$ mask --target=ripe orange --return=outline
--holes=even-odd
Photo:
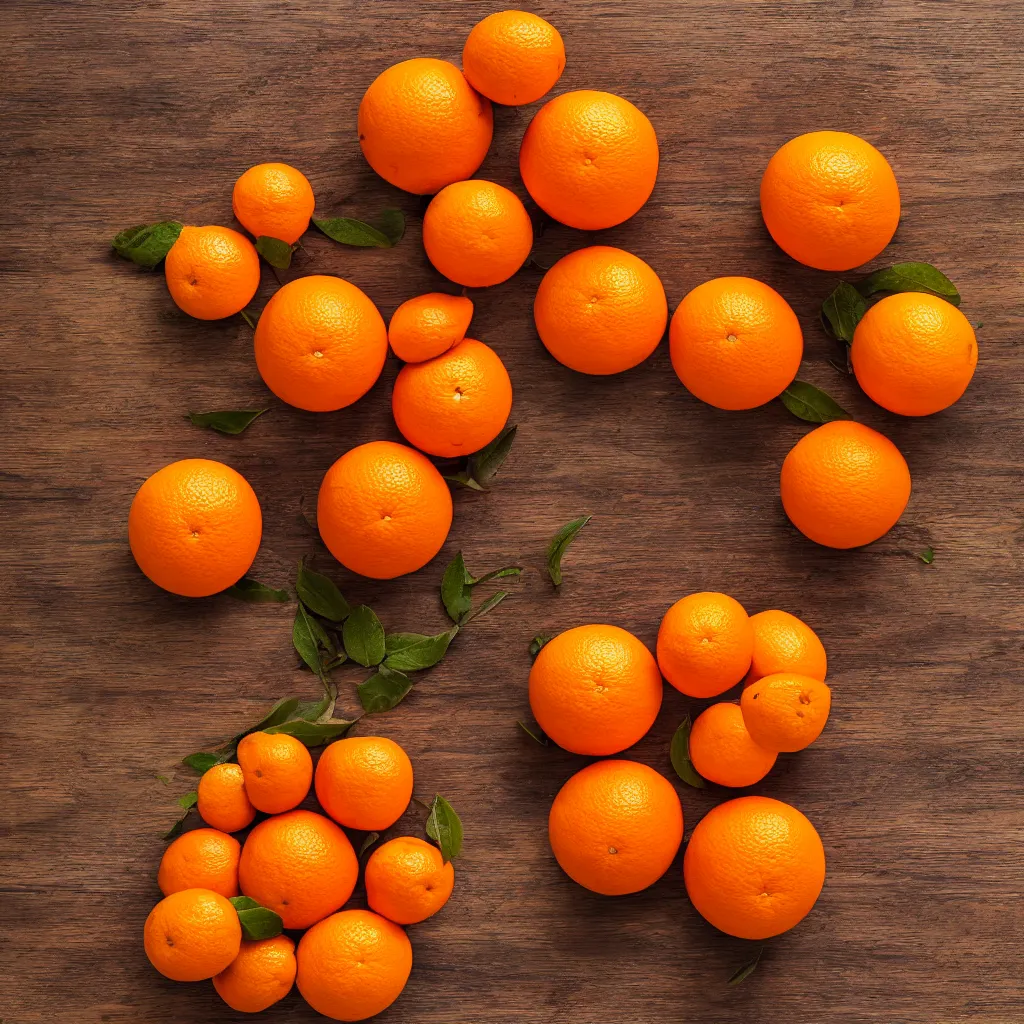
[[[294,982],[297,968],[294,942],[284,934],[273,938],[255,941],[243,941],[238,956],[227,968],[212,979],[217,992],[228,1006],[239,1012],[255,1013],[268,1008],[282,999],[290,992]]]
[[[423,921],[441,909],[451,896],[454,884],[454,869],[451,862],[445,864],[438,848],[422,839],[411,837],[400,837],[389,841],[376,849],[367,862],[365,870],[365,883],[369,908],[397,924],[407,925]]]
[[[565,50],[561,36],[551,24],[534,14],[516,10],[493,13],[475,25],[468,36],[462,55],[464,73],[470,84],[479,92],[493,101],[505,105],[521,105],[536,101],[552,89],[560,77],[565,65]]]
[[[467,297],[434,292],[412,298],[404,302],[395,310],[388,327],[388,340],[396,356],[406,362],[421,362],[436,357],[447,351],[464,338],[473,314],[473,302]]]
[[[689,753],[691,762],[699,774],[710,781],[727,787],[743,787],[752,785],[764,778],[775,764],[777,753],[756,744],[745,724],[743,714],[738,704],[724,702],[711,705],[701,713],[693,723],[689,740]]]
[[[754,632],[753,654],[749,671],[744,682],[747,686],[765,676],[780,672],[793,672],[824,681],[827,671],[827,658],[824,646],[815,632],[803,621],[787,612],[773,609],[754,614],[750,619]]]
[[[675,789],[662,775],[645,765],[626,760],[609,760],[593,763],[572,776],[556,795],[549,817],[549,840],[558,864],[577,883],[602,895],[621,895],[637,892],[655,883],[668,870],[680,846],[683,833],[683,811]]]
[[[606,246],[592,246],[568,254],[553,265],[542,279],[534,303],[534,319],[542,342],[556,360],[579,372],[598,375],[618,373],[636,366],[654,352],[663,335],[668,318],[668,307],[662,283],[651,267],[638,257],[620,249]]]
[[[234,832],[246,828],[256,815],[245,789],[243,773],[239,764],[227,763],[213,766],[204,773],[198,785],[198,810],[202,819],[215,829],[225,832]]]
[[[310,929],[300,940],[297,956],[298,964],[297,983],[300,993],[314,1010],[333,1019],[343,1021],[361,1021],[382,1012],[398,998],[407,983],[412,967],[412,946],[403,928],[367,910],[347,910],[333,915]]]
[[[292,809],[304,800],[309,791],[313,773],[312,759],[306,746],[293,736],[255,732],[242,738],[237,745],[237,758],[243,773],[246,791],[253,806],[259,811],[275,814]]]
[[[417,194],[433,194],[450,183],[471,177],[484,159],[492,139],[493,115],[490,102],[476,92],[452,63],[430,58],[415,58],[389,67],[372,82],[364,95],[358,111],[358,135],[363,154],[376,173],[398,188]]]
[[[871,399],[889,411],[908,416],[930,415],[952,405],[963,395],[974,374],[978,358],[978,349],[974,329],[961,311],[941,298],[923,293],[900,293],[885,297],[870,308],[856,327],[850,351],[851,362],[859,384]]]
[[[319,412],[338,410],[354,403],[372,387],[382,371],[387,354],[387,331],[381,315],[369,297],[353,284],[332,276],[314,275],[289,281],[274,294],[260,315],[255,334],[255,356],[258,370],[269,389],[283,401],[298,408]]]
[[[382,830],[391,826],[406,810],[412,797],[413,785],[413,767],[404,749],[392,740],[382,737],[346,737],[327,747],[318,762],[315,777],[316,795],[322,807],[334,820],[347,827],[362,830]]]
[[[583,230],[601,230],[623,222],[635,214],[649,198],[657,178],[659,155],[657,137],[649,119],[631,102],[606,92],[584,90],[562,94],[549,101],[534,117],[523,138],[519,157],[521,177],[531,196],[547,214],[566,225]]]
[[[201,887],[172,893],[157,904],[147,918],[144,928],[144,947],[150,962],[164,976],[176,981],[198,981],[210,978],[224,970],[238,956],[241,940],[241,928],[236,910],[226,897]]]
[[[233,897],[239,895],[238,878],[238,865],[241,847],[237,840],[224,832],[211,828],[198,828],[181,835],[168,846],[161,859],[156,880],[164,896],[187,889],[198,888],[211,890],[225,897]]]
[[[821,840],[811,822],[795,808],[778,800],[759,796],[746,796],[716,806],[698,823],[688,843],[684,859],[684,878],[688,896],[699,913],[720,931],[744,939],[766,939],[794,927],[813,908],[825,880],[825,857]]]
[[[352,894],[358,876],[358,862],[350,841],[338,826],[323,815],[305,810],[293,810],[266,819],[254,827],[243,846],[239,866],[239,883],[243,893],[280,915],[286,929],[305,929],[340,908]]]
[[[223,591],[239,580],[251,566],[259,547],[262,534],[262,517],[259,502],[251,486],[239,473],[222,463],[204,459],[185,459],[161,468],[143,483],[134,497],[128,516],[128,540],[136,561],[145,576],[164,589],[181,596],[204,597]]]
[[[782,672],[766,676],[744,689],[740,705],[746,728],[756,743],[771,751],[792,752],[804,749],[820,736],[828,718],[831,702],[831,690],[823,681],[791,672]]]
[[[393,388],[392,407],[396,424],[406,440],[427,453],[442,457],[458,457],[477,451],[498,436],[505,425],[512,407],[512,384],[503,362],[494,350],[479,341],[466,338],[441,355],[425,362],[406,364],[398,374]]]
[[[780,480],[782,502],[787,515],[796,527],[811,540],[822,545],[842,549],[861,546],[877,540],[895,525],[908,503],[911,491],[911,479],[906,461],[892,442],[872,429],[853,421],[841,420],[823,424],[803,437],[788,454],[783,464]]]
[[[662,674],[676,689],[689,696],[704,698],[715,696],[729,689],[743,679],[750,667],[753,647],[753,628],[744,607],[727,595],[714,592],[701,592],[684,597],[671,606],[662,620],[657,641],[657,658]]]
[[[626,630],[610,625],[584,625],[563,632],[547,643],[537,655],[529,675],[529,698],[532,711],[540,727],[556,744],[573,753],[600,756],[617,753],[639,741],[653,725],[661,705],[664,686],[654,658],[640,640]]]
[[[433,198],[424,215],[422,237],[427,257],[436,269],[454,282],[469,287],[485,287],[499,284],[514,275],[528,258],[533,244],[533,230],[529,214],[516,194],[493,182],[476,179],[456,182],[446,187]]]
[[[701,400],[720,409],[741,410],[754,408],[775,399],[795,378],[802,358],[803,338],[798,319],[786,300],[769,286],[746,277],[724,277],[705,282],[688,293],[676,309],[670,327],[670,352],[674,369],[685,387]]]
[[[167,286],[174,301],[187,314],[202,320],[220,319],[239,313],[254,297],[260,282],[259,257],[253,244],[238,232],[219,226],[192,227],[185,226],[167,254],[165,261],[165,274]]]
[[[263,163],[250,168],[239,177],[234,186],[232,197],[232,204],[235,217],[254,237],[267,236],[278,239],[290,245],[294,244],[307,229],[314,209],[314,195],[308,179],[295,168],[283,163]]]
[[[378,441],[353,448],[333,464],[322,481],[316,515],[321,538],[337,560],[354,572],[373,578],[388,579],[418,570],[428,563],[443,546],[452,522],[452,499],[445,481],[431,462],[413,449],[392,442]]]
[[[769,161],[760,185],[760,202],[765,224],[776,243],[791,257],[804,264],[821,270],[844,271],[864,264],[882,252],[894,235],[900,216],[900,196],[895,176],[884,156],[865,140],[846,132],[820,131],[799,136],[782,146]]]

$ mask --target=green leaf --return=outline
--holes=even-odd
[[[498,579],[503,578],[520,576],[523,572],[523,568],[519,566],[509,566],[496,570],[492,571],[480,577],[471,579],[470,584],[472,587]]]
[[[351,613],[349,605],[334,582],[327,577],[310,569],[300,560],[296,582],[296,590],[300,601],[312,612],[332,622],[340,623]]]
[[[273,588],[249,577],[244,577],[223,593],[236,599],[251,603],[283,603],[289,601],[291,596],[287,590]]]
[[[691,728],[691,721],[688,714],[677,729],[672,739],[670,747],[670,757],[673,768],[680,779],[689,786],[696,788],[706,788],[706,782],[703,777],[699,775],[691,763],[689,753],[689,739]]]
[[[852,343],[855,328],[866,311],[866,304],[858,289],[846,282],[840,282],[822,304],[821,313],[822,323],[828,333],[834,337],[848,344]]]
[[[427,836],[436,842],[441,850],[443,861],[446,864],[461,853],[463,838],[463,827],[461,821],[449,802],[439,795],[436,795],[430,806],[426,827]]]
[[[517,720],[517,724],[523,732],[538,744],[547,747],[549,744],[549,740],[542,730],[537,726],[531,728],[521,720]]]
[[[391,669],[405,672],[422,670],[434,666],[442,660],[452,640],[460,628],[456,624],[450,629],[432,636],[412,633],[397,634],[385,638],[386,659],[384,664]]]
[[[156,774],[155,778],[164,785],[171,785],[171,779],[163,774]],[[0,1024],[2,1024],[1,1020]]]
[[[183,813],[170,829],[164,834],[163,839],[168,840],[175,838],[182,833],[185,823],[189,817],[195,810],[198,799],[198,795],[197,791],[192,791],[178,798],[177,802]]]
[[[311,721],[304,719],[293,719],[265,729],[268,734],[281,734],[293,736],[309,747],[314,747],[327,744],[345,735],[357,720],[332,719],[325,721]]]
[[[243,940],[254,941],[269,939],[281,934],[283,927],[282,919],[277,913],[263,906],[246,896],[230,897],[230,901],[235,908],[242,930]]]
[[[548,573],[554,585],[559,586],[562,582],[561,560],[565,552],[580,531],[591,519],[592,515],[586,515],[571,521],[558,530],[548,545],[547,554]]]
[[[283,270],[289,268],[294,250],[293,246],[279,239],[269,236],[259,236],[255,242],[255,247],[258,253],[274,268]]]
[[[489,444],[468,458],[465,468],[444,478],[449,481],[474,490],[483,491],[495,476],[510,452],[518,427],[514,425],[505,427],[499,435]]]
[[[165,257],[178,238],[183,226],[179,221],[165,221],[147,225],[137,225],[120,232],[112,241],[113,248],[121,256],[147,268],[152,268],[158,265]]]
[[[217,411],[205,413],[188,412],[187,417],[193,425],[209,428],[222,434],[235,436],[240,434],[257,419],[268,411],[268,409],[255,410]]]
[[[389,208],[382,212],[377,227],[359,220],[343,217],[323,219],[313,218],[312,223],[323,233],[333,240],[343,244],[361,247],[391,248],[403,237],[405,225],[404,216],[400,210]]]
[[[293,624],[293,645],[303,661],[321,680],[325,679],[324,663],[326,659],[322,658],[321,651],[326,652],[332,659],[335,654],[335,648],[326,632],[320,624],[307,610],[300,601]]]
[[[536,658],[540,651],[550,640],[554,638],[554,634],[537,634],[530,643],[529,650],[531,657]]]
[[[934,562],[935,553],[933,548],[929,547],[917,554],[917,558],[923,563],[929,565]]]
[[[241,733],[235,738],[235,742],[251,732],[264,731],[290,719],[300,706],[300,700],[296,698],[284,698],[276,703],[253,727]]]
[[[765,947],[761,946],[755,957],[741,967],[732,975],[727,983],[730,987],[740,984],[754,972],[764,951]]]
[[[466,568],[462,552],[458,551],[446,568],[441,582],[441,598],[447,613],[452,620],[457,622],[470,610],[472,602],[471,591],[473,579]]]
[[[385,657],[385,635],[383,627],[374,611],[366,605],[359,605],[351,611],[344,623],[342,636],[345,650],[349,657],[365,667],[377,666]]]
[[[508,597],[508,593],[504,591],[497,591],[475,609],[463,616],[459,626],[464,626],[476,618],[486,614]]]
[[[928,263],[908,262],[894,265],[874,272],[856,287],[862,296],[869,296],[882,292],[894,293],[899,292],[921,292],[937,296],[956,306],[960,305],[961,297],[955,285],[938,269]]]
[[[827,394],[811,384],[795,379],[779,397],[783,405],[795,416],[804,421],[821,424],[836,420],[849,420],[853,418]]]
[[[178,804],[183,810],[187,810],[195,806],[198,802],[198,792],[195,790],[185,794],[178,798]]]
[[[389,668],[386,664],[378,666],[378,671],[358,686],[357,691],[361,703],[366,713],[380,713],[391,709],[403,700],[412,688],[413,684],[405,673]]]
[[[230,754],[226,755],[206,752],[197,752],[182,758],[182,763],[201,776],[211,768],[226,761]]]
[[[339,667],[347,662],[348,658],[346,654],[343,650],[339,650],[334,658],[327,662],[324,666],[325,672],[329,672]]]
[[[376,220],[376,226],[389,240],[392,246],[396,245],[404,236],[405,228],[405,218],[403,212],[396,208],[385,208]]]
[[[370,831],[365,837],[357,855],[360,860],[365,854],[380,838],[380,833],[375,831]]]
[[[255,330],[257,325],[258,316],[255,317],[244,309],[239,313],[243,319],[251,329]]]

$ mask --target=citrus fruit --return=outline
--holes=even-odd
[[[753,647],[753,629],[749,617],[741,604],[727,595],[715,592],[702,592],[686,596],[671,606],[662,620],[657,641],[657,659],[662,674],[676,689],[689,696],[704,698],[715,696],[729,689],[743,679],[750,667]]]
[[[406,440],[427,453],[442,457],[459,457],[475,452],[496,438],[506,424],[512,405],[512,384],[503,362],[494,350],[479,341],[466,338],[441,355],[424,362],[406,364],[398,374],[393,388],[392,407],[396,424]]]
[[[766,676],[744,689],[740,704],[746,728],[755,742],[769,750],[781,752],[794,752],[804,749],[822,733],[829,714],[831,701],[831,690],[822,680],[790,672],[781,672]]]
[[[764,778],[775,764],[777,754],[758,745],[751,736],[744,722],[743,714],[738,704],[723,702],[711,705],[700,714],[692,725],[689,740],[689,754],[691,762],[699,774],[710,781],[727,787],[743,787],[752,785]]]
[[[779,672],[794,672],[824,681],[827,671],[827,657],[823,644],[815,632],[804,622],[788,612],[774,609],[754,614],[750,619],[754,632],[753,654],[745,685],[750,684],[765,676]]]
[[[637,892],[653,884],[668,870],[679,848],[683,833],[683,811],[674,787],[661,775],[646,765],[626,760],[607,760],[594,763],[573,775],[563,786],[554,800],[549,817],[549,838],[556,860],[569,877],[586,888],[604,895],[621,895]]]
[[[256,815],[245,789],[243,773],[239,765],[226,763],[213,766],[202,775],[197,788],[198,797],[197,808],[202,819],[213,828],[228,833],[238,831],[248,826]]]
[[[196,888],[207,889],[229,898],[239,895],[238,878],[238,865],[241,846],[235,838],[219,830],[211,828],[198,828],[180,835],[165,850],[159,865],[157,880],[161,892],[166,896],[182,890]]]
[[[290,245],[294,244],[307,229],[314,210],[314,195],[308,179],[295,168],[283,163],[262,163],[247,170],[238,179],[233,187],[232,204],[235,217],[254,237],[267,236],[278,239]]]
[[[432,199],[424,215],[422,234],[424,247],[429,260],[438,271],[454,282],[469,287],[486,287],[501,283],[516,273],[529,256],[533,242],[533,231],[530,217],[519,198],[511,191],[493,182],[473,179],[449,184]]]
[[[629,101],[606,92],[584,90],[561,94],[544,105],[533,118],[523,138],[519,155],[520,171],[524,185],[538,205],[555,220],[581,230],[601,230],[619,224],[634,215],[648,199],[656,182],[659,158],[657,137],[649,119]]]
[[[531,13],[515,10],[507,10],[490,15],[475,25],[465,42],[462,58],[464,74],[474,88],[492,101],[505,105],[521,105],[536,101],[552,89],[560,77],[565,65],[565,51],[561,36],[550,23]]]
[[[259,258],[253,243],[236,231],[218,226],[191,227],[185,226],[165,257],[165,276],[168,289],[175,303],[187,314],[203,320],[221,319],[239,313],[254,297],[260,282]]]
[[[350,450],[329,468],[320,487],[316,516],[321,537],[335,558],[350,570],[372,578],[389,579],[420,569],[440,551],[450,529],[453,511],[450,491],[437,469],[419,452],[400,444],[378,440]]]
[[[771,157],[761,181],[760,200],[763,219],[775,242],[793,259],[820,270],[843,271],[860,266],[881,253],[895,234],[900,215],[900,196],[895,176],[884,156],[868,142],[850,133],[831,131],[821,131],[804,134],[786,143]]]
[[[203,459],[185,459],[161,468],[143,483],[133,499],[128,518],[128,540],[138,566],[151,581],[166,590],[182,596],[201,597],[221,592],[238,581],[250,567],[259,547],[262,534],[262,517],[259,502],[251,486],[238,472],[219,462]]]
[[[705,282],[689,292],[675,310],[670,327],[670,353],[673,366],[683,385],[700,400],[718,408],[732,410],[752,409],[774,399],[794,380],[802,358],[803,338],[798,319],[786,300],[769,286],[747,277],[724,277]]]
[[[322,807],[334,820],[347,827],[362,830],[382,830],[391,826],[406,810],[412,797],[413,785],[413,769],[408,756],[401,746],[386,737],[347,737],[326,747],[317,765],[315,780],[316,795]]]
[[[636,366],[653,352],[663,336],[668,318],[667,302],[661,281],[651,267],[638,257],[620,249],[606,246],[592,246],[571,253],[556,262],[543,277],[534,302],[534,319],[542,342],[556,360],[576,371],[597,375],[615,374]]]
[[[292,989],[297,969],[294,942],[284,934],[272,938],[254,941],[243,941],[237,957],[225,970],[212,978],[214,988],[228,1006],[239,1012],[255,1013],[268,1008],[286,996]]]
[[[567,630],[546,643],[536,657],[529,675],[529,703],[538,724],[555,743],[572,753],[600,756],[618,753],[640,740],[653,725],[661,705],[664,686],[654,658],[640,640],[626,630],[610,625],[586,625]]]
[[[313,774],[312,759],[306,746],[293,736],[255,732],[242,737],[237,746],[237,758],[243,774],[247,794],[254,808],[262,812],[275,814],[295,808],[308,794]]]
[[[360,1021],[380,1013],[396,1000],[406,985],[412,968],[412,947],[404,929],[380,916],[367,910],[347,910],[333,915],[311,928],[300,940],[297,955],[298,966],[297,983],[300,993],[313,1009],[327,1017],[342,1021]]]
[[[172,893],[160,901],[148,915],[144,928],[144,945],[147,956],[157,971],[174,981],[198,981],[211,978],[226,968],[238,956],[241,940],[241,928],[236,910],[226,897],[207,889],[192,888]]]
[[[451,862],[444,863],[440,850],[436,846],[414,837],[399,837],[383,844],[372,853],[365,867],[365,881],[368,905],[375,912],[398,924],[407,925],[423,921],[441,909],[451,896],[454,884],[454,869]]]
[[[928,415],[949,407],[963,395],[974,374],[978,358],[978,349],[974,329],[960,310],[937,296],[912,292],[887,296],[869,308],[856,327],[850,351],[851,363],[859,384],[870,398],[885,409],[906,416]]]
[[[388,340],[396,356],[406,362],[421,362],[441,355],[464,338],[473,314],[473,302],[467,297],[434,292],[412,298],[404,302],[395,310],[388,327]]]
[[[911,479],[906,461],[892,442],[871,428],[849,420],[837,420],[822,425],[804,436],[791,450],[784,461],[780,479],[781,498],[786,514],[797,528],[814,542],[834,548],[852,548],[876,541],[895,525],[908,503],[911,491]]]
[[[360,102],[357,125],[359,140],[364,156],[374,171],[395,187],[417,194],[433,194],[452,182],[470,178],[483,161],[492,139],[493,116],[490,102],[471,87],[459,69],[449,62],[430,58],[414,58],[389,67],[372,82]]]
[[[820,837],[811,822],[795,808],[778,800],[759,796],[744,796],[716,806],[695,826],[684,856],[684,878],[688,896],[699,913],[715,927],[729,935],[752,940],[766,939],[792,928],[810,912],[824,884],[825,858]]]
[[[387,331],[380,313],[367,295],[351,283],[333,276],[313,275],[289,281],[274,294],[262,312],[255,331],[255,355],[258,371],[269,389],[283,401],[298,408],[317,412],[332,411],[347,407],[364,395],[378,379],[387,356]]]
[[[352,894],[358,874],[358,861],[349,839],[335,823],[320,814],[305,810],[293,810],[265,819],[253,828],[243,846],[239,866],[239,880],[242,893],[279,914],[286,929],[306,928],[337,910]]]

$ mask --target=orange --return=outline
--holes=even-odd
[[[219,226],[192,227],[185,226],[167,254],[165,261],[165,277],[170,294],[177,305],[187,314],[202,320],[220,319],[239,313],[254,297],[260,282],[259,257],[253,244],[238,232]]]
[[[235,183],[232,196],[233,213],[238,220],[254,237],[267,236],[278,239],[290,245],[294,244],[307,229],[314,210],[314,195],[309,181],[300,171],[284,163],[264,163],[255,166],[243,173]]]
[[[793,672],[824,681],[827,671],[827,657],[823,644],[815,632],[804,622],[788,612],[772,609],[755,614],[749,618],[754,631],[753,656],[744,685],[749,685],[762,677],[779,672]]]
[[[668,870],[680,846],[683,833],[683,811],[675,789],[662,775],[645,765],[626,760],[610,760],[593,763],[572,776],[558,792],[549,814],[549,838],[556,860],[569,877],[586,888],[604,895],[621,895],[637,892],[655,883]]]
[[[433,198],[424,215],[422,234],[427,257],[437,270],[454,282],[469,287],[485,287],[499,284],[514,275],[528,258],[533,244],[533,231],[530,217],[519,198],[511,191],[490,181],[469,180],[456,182],[446,187]]]
[[[434,292],[412,298],[404,302],[395,310],[388,327],[388,340],[396,356],[406,362],[421,362],[441,355],[464,338],[473,314],[473,302],[467,297]]]
[[[567,630],[546,643],[534,661],[529,678],[529,701],[540,728],[558,745],[574,753],[599,756],[617,753],[639,741],[653,725],[661,705],[664,686],[654,658],[640,640],[626,630],[610,625],[586,625]]]
[[[553,265],[542,279],[534,303],[534,319],[542,342],[557,361],[579,372],[598,375],[614,374],[634,367],[652,354],[663,336],[668,318],[668,307],[662,283],[651,267],[638,257],[620,249],[606,246],[592,246],[568,254]]]
[[[760,202],[764,221],[775,242],[791,257],[804,264],[821,270],[844,271],[860,266],[879,255],[893,237],[900,217],[900,196],[895,176],[884,156],[865,140],[846,132],[820,131],[799,136],[782,146],[769,161],[760,185]]]
[[[780,480],[781,498],[786,514],[797,528],[814,542],[834,548],[851,548],[871,543],[882,536],[895,525],[908,503],[911,491],[911,478],[905,459],[891,441],[870,428],[852,421],[840,420],[826,423],[807,434],[790,451],[783,464]]]
[[[552,89],[565,68],[565,50],[561,36],[550,23],[531,13],[515,10],[507,10],[490,15],[475,25],[468,36],[462,55],[464,73],[470,84],[479,92],[493,101],[505,105],[521,105],[536,101]]]
[[[432,463],[415,450],[393,442],[379,441],[352,448],[328,469],[320,488],[316,516],[321,537],[335,558],[349,569],[370,578],[389,579],[418,570],[430,561],[442,547],[452,523],[452,499],[446,483]]]
[[[275,814],[292,809],[304,800],[309,791],[313,773],[312,759],[306,746],[293,736],[255,732],[247,735],[240,740],[237,747],[237,758],[243,773],[246,791],[253,806],[259,811]]]
[[[743,787],[752,785],[764,778],[775,764],[777,754],[760,746],[754,741],[744,722],[744,717],[738,704],[724,702],[714,704],[703,711],[693,723],[689,739],[689,756],[694,767],[700,775],[712,782],[729,787]]]
[[[363,396],[378,379],[387,356],[387,331],[380,313],[367,295],[354,285],[335,276],[313,275],[288,282],[273,295],[260,316],[255,333],[255,358],[260,375],[270,390],[285,403],[313,412],[334,411],[348,406]]]
[[[783,752],[796,752],[808,746],[822,733],[829,714],[831,701],[831,690],[822,680],[789,672],[782,672],[766,676],[744,689],[740,705],[746,727],[755,742],[769,750]]]
[[[239,895],[238,878],[238,865],[241,847],[237,840],[224,832],[211,828],[198,828],[181,835],[168,846],[161,859],[157,879],[161,892],[166,896],[185,889],[198,888],[207,889],[229,898]]]
[[[372,82],[363,97],[358,110],[358,136],[363,153],[373,170],[391,184],[415,194],[433,194],[452,182],[470,178],[483,161],[490,145],[493,129],[493,115],[490,102],[471,87],[460,70],[450,62],[429,58],[414,58],[389,67]]]
[[[169,464],[149,477],[135,495],[128,516],[128,540],[138,566],[151,581],[166,590],[182,596],[201,597],[221,592],[239,580],[252,565],[262,537],[262,517],[259,502],[251,486],[238,472],[219,462],[203,459],[187,459]]]
[[[911,292],[887,296],[868,309],[856,328],[850,351],[851,363],[859,384],[870,398],[885,409],[905,416],[924,416],[940,411],[955,403],[964,393],[973,376],[978,361],[978,349],[974,328],[959,309],[942,299],[928,294]]]
[[[720,931],[741,938],[761,941],[794,927],[813,908],[825,880],[825,857],[821,841],[812,823],[794,807],[777,800],[759,796],[745,796],[716,806],[698,823],[688,843],[684,859],[684,879],[689,898],[698,912]]]
[[[292,989],[297,969],[294,942],[284,934],[273,938],[255,941],[243,941],[238,956],[227,968],[212,979],[217,992],[228,1006],[239,1012],[255,1013],[268,1008],[286,996]]]
[[[494,350],[479,341],[466,338],[435,359],[405,365],[396,378],[392,398],[393,414],[399,430],[410,443],[430,454],[442,457],[459,457],[475,452],[497,437],[505,425],[512,407],[512,384],[503,362]]]
[[[224,970],[238,956],[241,940],[241,928],[237,913],[228,899],[218,893],[202,888],[191,888],[168,895],[149,913],[144,928],[144,945],[147,956],[157,971],[174,981],[198,981],[210,978]]]
[[[389,841],[376,849],[366,863],[365,880],[368,903],[371,909],[398,924],[407,925],[423,921],[441,909],[451,896],[454,884],[454,869],[451,862],[445,864],[437,847],[418,838],[401,837]]]
[[[724,277],[705,282],[688,293],[676,309],[670,327],[670,351],[673,367],[685,387],[702,401],[721,409],[736,410],[752,409],[774,399],[794,380],[802,358],[803,338],[798,319],[786,300],[769,286],[746,277]]]
[[[331,916],[309,930],[299,942],[297,984],[301,994],[314,1010],[334,1020],[347,1021],[363,1020],[382,1012],[398,998],[407,983],[412,967],[412,946],[403,928],[367,910],[348,910]]]
[[[658,664],[665,678],[678,690],[691,697],[708,698],[724,692],[742,680],[750,667],[753,648],[753,628],[744,607],[727,595],[715,592],[702,592],[686,596],[671,606],[662,620],[657,641]]]
[[[657,137],[649,119],[633,103],[607,92],[584,90],[562,94],[549,101],[533,118],[523,138],[519,156],[521,179],[532,197],[549,216],[571,227],[589,231],[607,229],[630,218],[644,205],[653,190],[658,172],[659,154]]]
[[[215,829],[225,832],[234,832],[246,828],[255,817],[255,811],[245,790],[243,772],[239,765],[231,763],[214,765],[204,773],[198,785],[198,811],[203,820]]]
[[[286,929],[305,929],[340,908],[352,894],[358,876],[358,862],[350,841],[338,826],[323,815],[305,810],[293,810],[266,819],[254,827],[243,846],[239,866],[240,888],[244,894],[280,915]]]
[[[404,749],[392,740],[382,737],[346,737],[326,747],[317,765],[315,780],[316,795],[323,809],[340,824],[358,830],[382,830],[391,826],[406,810],[412,797],[413,785],[413,767]]]

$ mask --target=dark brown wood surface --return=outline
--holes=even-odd
[[[672,306],[696,283],[725,273],[760,277],[788,297],[806,330],[804,376],[898,443],[913,470],[914,496],[898,528],[865,551],[816,548],[792,529],[780,509],[777,472],[805,427],[778,405],[735,415],[695,401],[673,376],[665,344],[637,370],[603,380],[577,375],[550,360],[536,337],[530,311],[538,270],[477,294],[473,333],[498,349],[513,377],[518,441],[491,494],[458,493],[454,527],[442,555],[418,574],[383,584],[352,577],[331,560],[306,523],[324,470],[352,445],[397,435],[388,407],[394,360],[367,398],[338,414],[314,415],[283,406],[263,388],[243,321],[196,322],[173,306],[162,279],[113,257],[107,241],[122,226],[165,217],[231,225],[230,186],[251,163],[282,158],[307,172],[323,214],[369,215],[397,203],[409,217],[407,238],[393,251],[345,250],[312,233],[291,274],[338,273],[364,288],[387,317],[405,297],[444,285],[421,254],[419,199],[386,186],[362,161],[354,120],[362,90],[383,67],[417,54],[458,60],[468,28],[498,5],[480,2],[8,1],[2,23],[2,369],[0,376],[3,650],[1,1019],[6,1023],[240,1022],[206,984],[176,985],[156,975],[142,954],[141,925],[159,894],[153,876],[177,797],[195,782],[175,761],[233,732],[283,694],[316,692],[289,647],[291,607],[173,598],[142,578],[127,549],[126,512],[140,482],[167,462],[194,455],[224,460],[248,476],[262,503],[265,527],[254,575],[284,586],[305,554],[394,629],[442,629],[437,587],[444,563],[460,547],[474,570],[519,561],[529,571],[505,605],[470,627],[401,707],[362,726],[400,740],[414,759],[418,795],[448,795],[468,830],[454,897],[441,914],[412,930],[415,973],[387,1022],[584,1024],[896,1022],[1002,1024],[1024,1020],[1020,950],[1024,937],[1021,512],[1023,374],[1020,359],[1024,22],[1014,1],[888,0],[538,3],[564,35],[569,63],[557,89],[601,88],[625,95],[650,115],[661,141],[662,169],[652,200],[631,222],[593,237],[552,225],[536,245],[542,263],[596,238],[637,252],[661,274]],[[567,881],[548,852],[545,817],[556,790],[586,760],[537,746],[522,734],[531,636],[589,622],[617,622],[653,646],[661,614],[682,594],[723,589],[754,610],[781,606],[811,622],[828,647],[834,713],[819,743],[788,757],[754,791],[792,801],[819,827],[829,874],[817,907],[799,928],[768,943],[758,972],[736,989],[725,982],[757,946],[716,933],[688,904],[678,862],[658,885],[633,898],[600,898]],[[947,413],[905,421],[877,409],[828,363],[835,351],[817,324],[817,306],[837,278],[799,266],[773,246],[760,220],[756,187],[768,157],[787,138],[818,128],[850,129],[874,142],[891,160],[902,188],[903,223],[882,260],[929,259],[955,279],[980,337],[980,366],[966,397]],[[519,190],[516,150],[534,108],[496,110],[494,143],[480,174]],[[668,740],[684,714],[701,708],[669,688],[655,729],[629,755],[669,773]],[[595,515],[566,560],[566,583],[557,594],[543,574],[543,548],[556,527],[584,511]],[[189,427],[185,411],[263,406],[272,411],[239,439]],[[688,831],[728,791],[680,789]],[[320,1020],[294,992],[264,1020]],[[357,675],[338,673],[350,709]],[[265,268],[257,309],[277,286]],[[418,832],[424,814],[414,807],[401,827]],[[928,545],[937,553],[930,567],[913,556]]]

